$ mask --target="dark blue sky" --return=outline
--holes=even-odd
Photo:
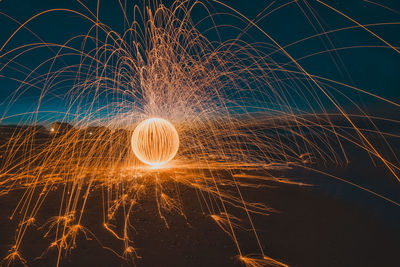
[[[352,85],[400,103],[399,85],[400,81],[400,54],[388,48],[369,48],[345,49],[330,53],[324,53],[309,57],[308,55],[334,47],[339,49],[354,46],[383,46],[383,43],[362,29],[353,29],[330,34],[329,39],[324,36],[290,46],[287,50],[295,59],[304,58],[298,62],[310,73]],[[263,29],[283,47],[303,38],[313,35],[317,32],[327,31],[355,25],[354,23],[317,2],[310,0],[306,1],[302,0],[285,6],[273,12],[257,23]],[[362,24],[387,23],[400,23],[400,1],[396,0],[375,1],[389,9],[360,0],[326,0],[325,2],[341,11]],[[28,27],[47,42],[62,43],[74,35],[86,33],[90,25],[71,13],[59,12],[43,16]],[[3,115],[8,106],[6,117],[12,115],[34,110],[40,93],[39,89],[29,89],[18,97],[17,101],[10,106],[10,98],[18,84],[9,77],[23,77],[12,69],[0,71],[0,115]],[[53,8],[66,8],[78,10],[87,14],[74,0],[1,0],[0,11],[22,22],[41,11]],[[100,0],[100,19],[116,30],[123,31],[122,14],[116,0]],[[222,0],[251,19],[255,18],[261,11],[274,1],[264,0],[235,0],[227,1]],[[350,95],[366,109],[375,113],[392,114],[392,107],[370,97],[359,96],[350,91],[342,91]],[[395,47],[400,47],[400,25],[369,26],[369,28]],[[0,13],[0,46],[18,26],[10,19]],[[50,101],[42,104],[42,111],[66,112],[66,107],[61,100],[64,88],[59,90],[60,96],[55,95]],[[28,31],[22,31],[7,45],[0,55],[16,46],[37,41]],[[38,59],[50,56],[48,49],[42,49],[23,57],[18,61],[31,68],[37,65]],[[247,42],[268,42],[268,39],[253,28],[249,33],[251,37],[244,37]],[[244,27],[244,23],[224,15],[216,17],[216,24],[230,24]],[[18,116],[1,120],[2,124],[20,122],[22,117]],[[231,30],[221,30],[222,39],[228,39],[234,36]],[[200,8],[193,13],[193,20],[201,19],[205,13]],[[214,2],[214,12],[226,12],[229,10]],[[42,113],[40,120],[52,117],[57,117],[56,113]],[[96,0],[86,1],[87,6],[95,12]],[[276,1],[269,11],[282,4],[290,1]],[[208,38],[218,38],[210,32]],[[5,58],[0,58],[0,65],[5,63]],[[168,5],[169,0],[163,2]]]

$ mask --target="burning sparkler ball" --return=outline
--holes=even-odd
[[[159,118],[151,118],[141,122],[135,129],[132,135],[131,144],[133,151],[139,160],[147,164],[154,166],[159,166],[169,162],[177,153],[179,146],[179,136],[174,126],[166,120]]]

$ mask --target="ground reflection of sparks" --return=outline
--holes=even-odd
[[[133,6],[134,14],[121,5],[125,29],[121,34],[102,22],[96,13],[78,1],[84,10],[54,9],[44,11],[21,24],[0,48],[0,58],[8,59],[0,67],[0,71],[19,69],[25,78],[12,78],[20,83],[15,95],[29,87],[41,89],[41,93],[32,121],[36,124],[41,102],[54,95],[59,96],[58,89],[68,87],[64,99],[68,106],[65,118],[73,117],[74,128],[60,123],[51,128],[49,137],[40,138],[36,127],[18,129],[1,147],[3,156],[0,177],[0,197],[6,197],[12,191],[23,190],[22,194],[11,217],[20,219],[13,246],[2,262],[7,266],[16,261],[28,264],[21,253],[24,235],[32,226],[45,230],[44,238],[51,240],[45,253],[54,250],[58,253],[57,267],[61,264],[62,257],[79,245],[78,237],[98,239],[89,226],[83,224],[89,197],[94,192],[101,192],[103,228],[123,244],[123,249],[107,248],[124,259],[134,261],[141,256],[135,248],[131,222],[133,212],[144,194],[153,194],[159,217],[168,228],[170,224],[165,214],[174,213],[186,218],[185,205],[175,187],[179,185],[195,190],[203,210],[233,241],[240,261],[247,266],[287,266],[283,261],[269,257],[262,244],[253,221],[254,215],[266,215],[277,212],[265,203],[246,201],[242,190],[272,187],[271,183],[311,186],[304,182],[273,175],[274,170],[285,170],[295,167],[311,169],[314,161],[341,163],[349,161],[344,143],[351,143],[367,152],[373,159],[381,162],[397,180],[400,167],[374,145],[373,137],[383,141],[391,156],[395,155],[386,139],[387,135],[375,126],[375,122],[386,119],[371,116],[347,113],[333,96],[338,90],[336,86],[363,93],[395,108],[400,105],[358,88],[308,73],[286,50],[292,45],[281,46],[253,21],[218,0],[213,2],[227,9],[231,17],[246,23],[236,38],[217,42],[207,39],[206,32],[219,29],[205,3],[184,0],[175,2],[169,7],[148,0],[143,7]],[[30,22],[55,12],[73,14],[92,25],[88,31],[60,44],[38,41],[13,47],[9,44],[23,28],[37,37],[29,28]],[[59,210],[42,225],[38,225],[39,211],[56,189],[60,196]],[[250,226],[258,251],[248,255],[242,249],[237,233],[244,221]],[[19,62],[20,57],[45,48],[53,52],[52,56],[39,61],[36,68],[32,69]],[[203,8],[207,15],[204,19],[214,26],[202,33],[191,19],[192,8]],[[251,27],[268,40],[252,44],[240,39]],[[385,48],[396,49],[363,25],[356,23],[357,28],[364,29],[385,44]],[[356,119],[366,120],[374,128],[367,130],[356,125]],[[327,113],[322,98],[335,108],[335,112]],[[365,188],[352,184],[398,205],[394,202]],[[234,215],[235,208],[244,213],[244,218]],[[320,37],[324,32],[296,42]],[[49,68],[44,74],[39,71],[42,67]],[[335,13],[348,17],[331,7]]]

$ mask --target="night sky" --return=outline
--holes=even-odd
[[[310,73],[352,85],[396,102],[400,101],[399,89],[400,79],[400,55],[389,48],[372,48],[340,49],[344,47],[357,46],[385,46],[382,42],[361,29],[336,32],[329,35],[329,40],[324,36],[291,46],[286,50],[296,59],[334,47],[339,49],[337,52],[325,53],[302,59],[298,62]],[[282,46],[287,45],[316,33],[355,25],[354,23],[317,2],[310,0],[289,4],[275,11],[257,23],[264,30]],[[369,28],[395,47],[400,47],[400,1],[396,0],[375,1],[389,9],[361,0],[327,1],[326,2],[362,24],[387,23],[395,23],[390,25],[370,26]],[[5,14],[21,22],[44,10],[55,8],[66,8],[78,10],[86,14],[84,9],[73,0],[1,0],[0,5],[0,43],[2,45],[18,26]],[[91,25],[71,13],[58,12],[43,16],[29,25],[30,29],[47,42],[62,43],[73,36],[86,33]],[[0,71],[0,113],[7,118],[0,121],[1,124],[24,123],[24,116],[11,116],[13,115],[31,111],[35,109],[40,90],[31,88],[26,90],[10,107],[10,97],[18,85],[8,77],[22,77],[11,69]],[[100,0],[100,19],[117,31],[123,32],[122,14],[117,1],[111,0]],[[240,0],[234,0],[225,2],[251,19],[255,18],[259,13],[273,1],[259,0],[244,1]],[[345,93],[355,99],[368,111],[375,114],[382,114],[387,117],[394,116],[389,105],[375,99],[346,91]],[[59,116],[53,111],[60,112],[60,119],[66,109],[62,99],[63,89],[48,101],[43,103],[38,121]],[[18,61],[31,68],[36,66],[40,59],[50,56],[48,49],[42,49],[23,57]],[[26,31],[21,31],[5,48],[1,54],[19,45],[35,42],[36,38]],[[216,24],[229,24],[244,28],[244,24],[228,16],[222,15],[216,17]],[[245,38],[246,42],[269,41],[253,28]],[[197,9],[193,14],[193,21],[203,18],[205,10]],[[228,39],[233,36],[230,31],[221,29],[222,39]],[[214,2],[214,12],[227,12],[227,9]],[[96,1],[83,1],[91,10],[95,11]],[[217,38],[215,34],[208,33],[210,39]],[[0,66],[5,63],[5,58],[0,58]],[[277,6],[276,2],[269,10],[273,10]],[[288,1],[277,1],[280,5]],[[169,1],[163,1],[167,6]]]

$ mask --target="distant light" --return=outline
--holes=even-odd
[[[56,130],[53,128],[51,128],[50,131],[53,132]]]

